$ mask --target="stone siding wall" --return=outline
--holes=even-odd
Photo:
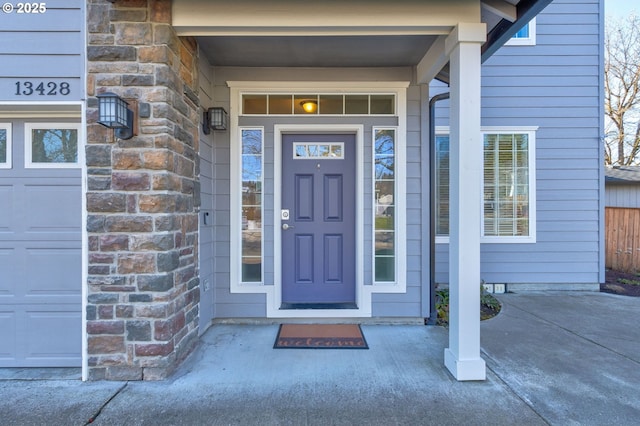
[[[88,170],[87,217],[89,255],[87,320],[89,380],[151,380],[165,378],[195,345],[198,333],[199,280],[198,275],[198,220],[199,198],[198,163],[198,128],[200,117],[197,95],[197,47],[194,39],[177,37],[171,26],[171,0],[125,0],[113,2],[90,0],[87,6],[87,31],[88,35],[87,68],[88,100],[86,161]],[[137,136],[129,140],[115,139],[111,130],[97,124],[97,93],[113,92],[125,99],[136,100],[139,113]]]

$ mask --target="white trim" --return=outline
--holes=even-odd
[[[26,101],[16,102],[0,101],[0,118],[7,119],[42,118],[42,119],[63,118],[77,118],[84,110],[81,101],[52,101],[48,102]]]
[[[87,320],[88,292],[88,280],[89,250],[87,222],[88,220],[87,203],[88,183],[88,170],[86,158],[87,134],[87,78],[87,60],[85,56],[85,60],[82,63],[81,77],[82,89],[82,97],[83,101],[79,102],[81,114],[81,128],[79,133],[78,150],[78,160],[81,167],[82,183],[81,181],[82,191],[81,203],[82,209],[82,228],[81,232],[82,238],[82,281],[81,285],[82,301],[81,315],[82,327],[82,341],[81,348],[82,352],[81,373],[82,381],[87,381],[89,377],[89,364],[88,343]],[[82,26],[83,52],[87,52],[88,43],[86,31],[88,27]],[[87,2],[83,7],[83,14],[86,21],[87,15]]]
[[[280,310],[282,297],[280,283],[282,272],[280,262],[274,261],[274,285],[267,285],[263,283],[240,283],[239,278],[238,248],[239,242],[233,236],[235,230],[241,228],[238,212],[238,193],[232,189],[237,187],[239,178],[236,165],[240,157],[238,152],[239,128],[239,114],[241,110],[242,94],[247,91],[259,91],[265,93],[277,92],[285,89],[291,93],[295,91],[320,93],[324,90],[336,93],[353,93],[356,88],[368,93],[396,93],[396,114],[391,116],[397,117],[397,145],[406,147],[407,111],[406,90],[410,82],[303,82],[227,81],[230,90],[230,139],[231,183],[230,222],[232,238],[230,244],[230,292],[235,293],[264,293],[266,297],[266,317],[271,318],[323,318],[372,317],[372,293],[406,293],[406,238],[399,239],[397,250],[397,283],[378,283],[371,285],[364,285],[364,177],[363,173],[364,159],[364,124],[278,124],[273,126],[274,134],[274,159],[273,168],[274,188],[281,186],[282,134],[287,132],[322,133],[355,133],[356,141],[356,295],[357,309],[319,310]],[[278,256],[281,250],[281,237],[279,232],[274,232],[274,255]],[[278,213],[281,209],[281,199],[280,192],[274,189],[274,211]],[[404,230],[406,223],[405,214],[398,214],[398,228]],[[280,214],[274,214],[273,229],[280,229]],[[405,182],[404,168],[399,166],[400,172],[398,182]],[[405,161],[403,153],[397,161]],[[297,121],[292,117],[292,122]]]
[[[519,38],[513,37],[506,42],[504,46],[532,46],[536,45],[536,19],[535,17],[527,24],[529,27],[529,37],[523,37]]]
[[[56,169],[81,168],[80,158],[81,138],[81,123],[63,123],[41,122],[30,122],[24,124],[24,157],[24,166],[28,169]],[[32,162],[32,144],[33,130],[54,130],[52,129],[72,130],[76,130],[77,134],[77,143],[76,162],[72,163],[36,163]]]
[[[0,164],[0,169],[12,169],[12,147],[13,143],[12,134],[12,123],[0,123],[0,129],[6,131],[6,161],[1,163]]]
[[[407,89],[410,83],[406,81],[379,81],[375,82],[367,81],[355,81],[346,83],[340,82],[314,81],[231,81],[226,82],[230,89],[235,89],[236,95],[240,95],[245,92],[260,93],[279,93],[284,90],[287,94],[291,93],[318,94],[332,93],[339,94],[357,94],[359,89],[362,93],[396,93],[401,89]]]
[[[481,135],[490,134],[527,134],[529,147],[528,165],[529,169],[529,236],[484,236],[484,225],[481,228],[481,244],[527,244],[536,243],[537,239],[537,230],[536,226],[537,222],[536,185],[536,148],[535,137],[539,126],[487,126],[481,128]],[[435,240],[436,244],[450,244],[449,236],[441,235],[436,235]],[[449,134],[449,126],[436,126],[435,131],[436,135],[442,135]],[[484,211],[483,204],[480,207],[481,223],[484,224]],[[484,188],[484,182],[482,182],[482,191]]]
[[[329,35],[416,34],[437,32],[446,34],[457,21],[467,22],[479,18],[479,4],[472,2],[456,3],[454,8],[449,2],[368,2],[364,1],[354,2],[344,1],[340,2],[276,1],[253,0],[238,2],[210,2],[195,0],[180,0],[172,3],[173,25],[179,35],[229,35],[240,36],[257,35],[270,36],[281,35],[296,36]]]
[[[87,209],[88,175],[86,156],[87,135],[86,131],[87,127],[86,107],[84,101],[81,104],[81,126],[78,135],[78,161],[81,167],[82,180],[81,185],[82,195],[81,199],[82,217],[82,228],[81,232],[82,238],[81,248],[82,252],[82,271],[81,294],[82,298],[81,305],[82,337],[82,355],[81,374],[83,382],[88,380],[89,370],[88,364],[89,362],[88,345],[87,318],[86,314],[88,302],[88,276],[89,254],[88,231],[87,227],[88,215]]]

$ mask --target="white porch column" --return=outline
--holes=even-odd
[[[445,52],[450,58],[450,219],[449,270],[450,300],[449,323],[449,347],[444,350],[445,365],[457,380],[484,380],[486,376],[485,362],[480,356],[480,221],[483,144],[480,131],[481,95],[481,44],[486,40],[486,29],[483,23],[459,23],[445,41]]]

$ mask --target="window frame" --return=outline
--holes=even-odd
[[[12,169],[13,165],[12,164],[12,147],[13,143],[12,136],[12,123],[0,123],[0,129],[6,131],[6,157],[5,162],[0,162],[0,169]]]
[[[535,17],[525,25],[529,27],[529,37],[515,37],[515,33],[505,44],[505,46],[532,46],[536,45],[536,19]]]
[[[78,123],[66,123],[44,122],[29,122],[24,124],[24,160],[26,169],[77,169],[81,168],[80,159],[81,137],[81,125]],[[59,130],[76,130],[77,134],[76,158],[76,162],[70,163],[40,163],[32,161],[32,146],[33,130]]]
[[[527,134],[528,138],[528,174],[529,180],[528,184],[529,228],[529,234],[525,236],[512,235],[506,236],[507,235],[499,236],[485,235],[484,218],[484,160],[482,168],[483,176],[481,183],[481,192],[482,196],[481,205],[477,207],[480,209],[481,230],[480,243],[536,243],[537,239],[537,230],[536,225],[537,221],[536,186],[536,138],[537,126],[503,126],[501,127],[482,127],[481,132],[483,144],[485,135],[514,134]],[[435,235],[436,243],[446,244],[449,243],[449,235]],[[450,135],[449,127],[436,127],[436,135]],[[483,147],[483,161],[484,159],[484,145]]]

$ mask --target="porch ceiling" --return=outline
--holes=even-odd
[[[443,40],[458,23],[483,22],[486,26],[487,40],[482,49],[482,60],[486,60],[502,45],[553,0],[349,0],[324,0],[320,2],[303,2],[291,0],[233,0],[172,0],[172,22],[179,35],[196,37],[203,54],[212,66],[266,67],[389,67],[418,66],[418,82],[425,82],[434,77],[448,82],[448,64],[443,52]]]
[[[275,67],[391,67],[414,66],[419,62],[436,39],[434,35],[405,35],[401,36],[263,36],[256,37],[228,36],[197,37],[199,46],[211,65],[218,66]]]

